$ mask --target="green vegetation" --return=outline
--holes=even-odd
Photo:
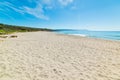
[[[19,26],[10,25],[2,24],[0,22],[0,35],[4,34],[8,34],[16,32],[26,32],[39,31],[53,31],[51,29],[41,28],[33,28],[29,27]]]

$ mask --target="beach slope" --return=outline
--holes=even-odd
[[[19,36],[16,38],[9,38],[2,39],[2,42],[0,42],[0,80],[119,80],[120,78],[120,42],[118,41],[114,41],[95,39],[82,37],[62,35],[51,32],[28,32],[26,33],[19,33],[13,34]]]

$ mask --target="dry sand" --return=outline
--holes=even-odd
[[[28,33],[20,33],[14,34],[18,36],[17,38],[10,38],[2,39],[5,41],[0,42],[0,80],[120,80],[120,42],[118,41],[112,41],[96,39],[88,38],[73,36],[61,35],[50,32],[32,32]]]

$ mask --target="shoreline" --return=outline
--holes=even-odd
[[[0,43],[0,80],[101,80],[115,80],[120,79],[120,42],[116,41],[111,41],[107,40],[90,38],[84,37],[75,36],[59,34],[52,32],[43,32],[39,31],[41,32],[35,32],[19,33],[12,34],[10,35],[15,35],[19,36],[15,38],[10,38],[4,39],[4,41]]]
[[[33,33],[35,32],[48,32],[53,33],[58,35],[69,36],[77,37],[84,38],[93,39],[100,40],[111,41],[115,42],[113,41],[118,42],[120,42],[120,40],[111,39],[103,38],[92,37],[88,36],[84,36],[84,34],[82,35],[81,33],[80,35],[78,34],[79,35],[73,34],[65,34],[52,31],[33,31]],[[10,37],[12,35],[23,33],[32,33],[32,32],[13,32],[15,33],[1,35],[0,36],[6,36]],[[3,38],[2,37],[2,39],[3,39]],[[5,38],[4,37],[4,39],[5,39]]]
[[[82,30],[70,30],[70,31],[69,30],[58,31],[58,33],[60,33],[60,34],[66,34],[66,35],[75,35],[75,36],[91,37],[91,38],[105,39],[105,40],[115,40],[115,41],[117,40],[120,41],[120,35],[119,34],[120,34],[120,31],[82,31]],[[57,31],[56,31],[57,32]]]
[[[102,38],[98,38],[86,36],[83,36],[71,34],[63,34],[55,32],[52,32],[58,35],[69,36],[73,37],[86,38],[91,39],[102,40],[115,42],[113,41],[117,42],[120,42],[120,40],[115,40]]]

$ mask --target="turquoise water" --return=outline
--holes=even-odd
[[[95,31],[81,30],[70,30],[64,29],[66,30],[57,30],[55,31],[62,34],[75,35],[79,36],[83,36],[86,37],[84,36],[89,37],[98,38],[110,40],[120,40],[120,31]]]

